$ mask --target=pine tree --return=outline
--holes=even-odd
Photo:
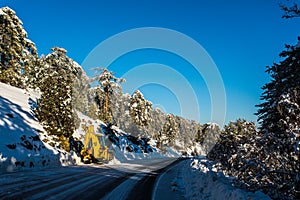
[[[108,122],[112,122],[111,109],[110,105],[110,101],[111,97],[114,92],[121,92],[121,88],[120,83],[125,82],[125,79],[115,77],[113,72],[109,71],[105,68],[95,68],[94,70],[100,71],[101,72],[99,76],[96,77],[92,80],[97,80],[99,84],[99,86],[101,90],[97,90],[97,93],[95,93],[96,102],[99,107],[100,115],[99,113],[100,119],[107,123]],[[103,103],[103,98],[102,91],[104,95],[104,101]]]
[[[278,64],[274,63],[273,67],[269,67],[266,71],[272,78],[271,82],[266,84],[263,88],[265,90],[261,98],[264,102],[257,106],[260,108],[257,113],[261,126],[261,131],[266,134],[269,134],[270,139],[277,139],[274,141],[269,141],[271,146],[282,152],[289,152],[293,151],[292,144],[299,139],[300,115],[300,74],[300,46],[291,46],[287,45],[287,50],[282,52],[280,56],[286,58]]]
[[[75,72],[75,76],[73,82],[72,97],[72,101],[73,105],[76,110],[81,112],[87,114],[89,110],[89,99],[88,94],[89,96],[89,91],[91,87],[89,83],[90,81],[88,77],[82,68],[77,62],[73,61],[72,62],[72,68]]]
[[[241,167],[245,167],[246,165],[247,159],[251,159],[257,156],[249,156],[249,153],[253,152],[253,148],[257,152],[256,146],[254,144],[254,140],[257,134],[256,127],[254,122],[249,122],[244,119],[239,119],[234,122],[229,122],[229,124],[224,126],[224,130],[221,133],[217,143],[211,150],[208,155],[211,160],[218,161],[223,165],[223,168],[226,174],[235,175],[239,172]],[[245,173],[246,177],[239,177],[242,179],[251,177]]]
[[[178,134],[177,139],[177,146],[175,146],[176,149],[180,149],[182,152],[186,152],[189,148],[190,150],[194,149],[193,155],[197,155],[199,153],[195,148],[194,150],[195,145],[195,140],[197,132],[200,128],[201,131],[201,125],[197,122],[193,120],[189,120],[179,116],[176,116],[176,121],[178,125],[178,132],[181,134]]]
[[[263,153],[268,157],[264,161],[270,171],[277,171],[270,178],[275,185],[274,191],[281,187],[281,184],[276,183],[276,180],[282,180],[285,185],[282,193],[287,195],[289,194],[293,194],[293,188],[300,176],[299,171],[299,162],[300,124],[300,36],[298,39],[298,44],[294,46],[286,45],[286,50],[281,53],[280,56],[285,59],[278,64],[274,62],[273,66],[267,68],[266,72],[271,75],[271,81],[263,87],[264,92],[260,98],[264,101],[262,104],[258,105],[259,109],[257,113],[260,121],[260,129],[263,135],[262,140],[265,146]]]
[[[130,133],[135,136],[137,136],[137,134],[141,131],[137,131],[137,126],[134,122],[130,116],[129,107],[131,99],[131,97],[129,94],[125,94],[118,92],[117,93],[113,93],[111,100],[111,105],[114,105],[112,110],[112,114],[114,117],[114,122],[123,130],[128,133]]]
[[[222,165],[221,168],[225,173],[237,178],[236,185],[249,190],[261,190],[275,199],[286,199],[297,198],[299,183],[299,149],[300,103],[300,46],[300,42],[295,46],[287,46],[287,50],[284,51],[279,55],[284,58],[279,64],[275,63],[265,71],[271,75],[271,81],[263,87],[264,91],[261,98],[264,102],[258,105],[259,109],[257,113],[259,117],[260,127],[260,132],[256,131],[254,123],[250,123],[244,120],[238,120],[235,122],[230,122],[221,135],[220,140],[210,152],[208,156],[210,159],[219,161]]]
[[[24,88],[30,78],[28,75],[30,75],[33,67],[34,67],[34,63],[37,59],[37,51],[34,43],[27,38],[27,34],[23,27],[20,19],[16,15],[14,11],[8,7],[3,7],[5,8],[0,8],[0,81],[14,86]]]
[[[131,118],[132,118],[137,125],[144,126],[148,126],[149,123],[151,119],[150,116],[150,112],[152,104],[150,101],[145,100],[145,99],[142,93],[138,90],[137,89],[131,97],[131,100],[129,110]]]
[[[107,111],[105,109],[104,111],[105,99],[105,95],[104,91],[99,87],[101,86],[97,86],[92,88],[89,91],[89,109],[88,116],[89,116],[94,119],[99,119],[105,122],[111,122],[112,120],[112,116],[110,115],[111,111],[111,110],[109,107]]]
[[[160,136],[160,140],[162,144],[168,144],[168,146],[171,146],[173,143],[174,145],[175,140],[179,133],[179,125],[177,122],[176,117],[172,114],[168,114],[166,118],[166,120],[161,131]]]
[[[167,115],[158,108],[153,108],[155,109],[150,110],[151,121],[149,122],[149,126],[147,128],[147,133],[152,137],[159,142],[159,134],[161,131],[165,122],[166,117]]]
[[[73,133],[75,129],[76,122],[78,118],[74,108],[72,100],[73,96],[74,82],[77,72],[77,67],[74,63],[73,60],[66,56],[66,49],[56,47],[51,49],[53,52],[48,55],[41,61],[45,67],[45,71],[43,71],[43,79],[39,87],[42,94],[40,98],[37,102],[38,106],[36,113],[39,120],[43,125],[45,129],[48,133],[56,138],[60,143],[62,148],[68,150],[68,144],[67,140]]]

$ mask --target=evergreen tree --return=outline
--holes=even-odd
[[[271,75],[271,82],[266,84],[263,88],[264,92],[260,98],[264,101],[262,104],[258,105],[259,109],[257,113],[259,117],[261,127],[260,128],[263,135],[262,139],[265,145],[264,152],[268,157],[268,159],[264,161],[271,171],[275,169],[278,173],[272,174],[272,181],[276,183],[276,179],[284,180],[285,187],[282,193],[287,194],[291,194],[295,193],[295,185],[299,184],[299,162],[300,124],[300,38],[298,38],[298,44],[294,46],[285,45],[287,49],[280,54],[280,56],[285,59],[278,64],[274,63],[273,66],[267,68],[266,72]],[[274,190],[278,190],[281,185],[275,184]],[[290,183],[294,181],[294,185]]]
[[[166,120],[160,133],[160,140],[161,144],[168,144],[168,146],[174,144],[175,140],[178,135],[179,131],[179,125],[177,122],[176,117],[172,114],[168,114],[166,118]]]
[[[27,82],[31,78],[27,76],[30,75],[33,67],[34,67],[34,63],[37,59],[37,51],[34,43],[30,41],[27,37],[27,33],[23,28],[21,20],[17,17],[14,11],[8,7],[3,7],[5,8],[0,8],[0,81],[14,86],[24,88]]]
[[[60,143],[62,148],[68,150],[68,139],[73,133],[75,129],[75,125],[78,118],[72,103],[74,85],[74,81],[76,77],[77,72],[77,67],[74,63],[73,60],[66,56],[66,49],[56,47],[51,49],[53,52],[48,55],[41,61],[45,67],[43,78],[39,87],[42,94],[40,98],[37,102],[38,106],[36,113],[39,120],[43,125],[45,129],[48,133],[56,138]]]
[[[89,83],[90,81],[88,77],[82,68],[77,62],[73,61],[72,62],[72,68],[75,72],[75,76],[73,82],[72,96],[72,100],[73,106],[76,110],[81,112],[87,114],[89,110],[89,99],[88,94],[89,96],[90,85]]]
[[[131,97],[129,94],[125,94],[118,92],[119,93],[114,93],[111,99],[111,104],[114,105],[114,109],[112,111],[112,115],[114,116],[114,120],[117,125],[123,130],[126,132],[130,133],[135,136],[138,136],[138,133],[141,131],[137,131],[137,126],[130,116],[129,107],[131,101]]]
[[[158,108],[153,108],[155,109],[150,110],[151,121],[149,122],[149,126],[147,128],[147,133],[158,141],[157,138],[162,129],[167,115]]]
[[[224,129],[221,133],[217,143],[211,150],[208,154],[208,158],[215,161],[219,161],[222,165],[222,167],[226,174],[235,175],[239,173],[241,167],[247,167],[247,160],[254,159],[257,155],[248,155],[255,152],[256,153],[257,151],[255,143],[255,139],[257,134],[256,127],[254,122],[249,122],[243,119],[239,119],[234,122],[229,122],[229,124],[225,125]],[[238,176],[242,179],[251,177],[245,172],[246,177]]]
[[[178,134],[177,139],[177,146],[175,146],[176,149],[181,150],[181,151],[186,153],[187,150],[191,150],[194,149],[193,155],[194,154],[195,155],[199,153],[195,148],[194,150],[195,144],[195,140],[197,132],[197,130],[201,129],[201,125],[197,122],[193,120],[184,119],[183,117],[177,116],[176,117],[176,121],[178,125],[178,132],[181,134]]]
[[[96,102],[99,107],[100,115],[99,113],[100,119],[107,123],[108,122],[112,122],[111,109],[110,105],[110,101],[111,97],[114,92],[121,92],[121,88],[120,83],[125,82],[125,79],[115,77],[113,72],[109,71],[105,68],[96,68],[94,69],[101,72],[99,76],[96,77],[92,80],[97,80],[99,84],[101,90],[97,90],[95,94],[95,98]],[[103,95],[101,94],[104,94],[104,102],[103,99]]]
[[[145,100],[145,99],[142,93],[138,90],[136,90],[132,96],[131,99],[129,110],[131,118],[133,119],[135,123],[141,126],[147,126],[149,123],[151,119],[150,116],[150,112],[152,104],[150,101]]]
[[[95,120],[98,119],[100,119],[99,115],[98,117],[99,111],[98,106],[96,99],[96,88],[90,88],[88,91],[88,108],[86,112],[86,115]]]
[[[266,84],[263,88],[265,90],[261,98],[264,102],[257,106],[260,108],[257,113],[261,126],[261,131],[266,134],[267,134],[270,139],[270,146],[275,148],[281,152],[293,152],[293,143],[299,139],[300,115],[300,108],[299,110],[300,100],[300,46],[291,46],[287,45],[287,50],[282,52],[280,56],[286,58],[278,64],[274,63],[274,65],[268,68],[265,72],[269,73],[272,79],[271,82]]]
[[[203,144],[204,140],[204,137],[205,139],[203,132],[202,134],[202,129],[200,125],[199,126],[197,129],[197,131],[194,138],[194,141],[197,143]]]
[[[300,77],[300,42],[295,46],[287,46],[287,50],[284,51],[279,55],[284,58],[279,64],[274,63],[272,67],[267,67],[267,72],[271,77],[271,81],[263,87],[264,91],[261,98],[264,102],[258,105],[259,109],[257,113],[259,117],[260,127],[260,132],[256,131],[254,123],[251,123],[244,120],[239,120],[235,122],[230,122],[222,134],[218,142],[208,155],[209,158],[220,162],[222,171],[237,178],[236,185],[249,190],[261,190],[275,199],[284,199],[299,198],[299,138],[300,116],[300,97],[299,93]]]
[[[109,107],[107,111],[104,110],[105,100],[105,94],[103,90],[98,86],[97,87],[91,88],[89,91],[89,107],[88,116],[92,117],[94,119],[100,119],[105,122],[110,122],[112,121],[111,110]]]
[[[36,58],[30,58],[30,61],[28,61],[28,64],[25,70],[24,69],[25,81],[27,87],[35,89],[39,88],[40,84],[41,84],[41,80],[43,80],[43,73],[45,65],[42,63],[40,59]]]

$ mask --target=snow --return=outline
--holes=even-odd
[[[184,188],[184,194],[186,199],[204,199],[208,200],[219,199],[239,199],[252,200],[256,199],[263,200],[267,200],[271,199],[260,191],[254,193],[245,191],[232,186],[232,177],[226,177],[223,173],[215,171],[211,162],[204,157],[200,157],[189,160],[180,168],[184,169],[184,176],[182,176],[182,180],[177,183],[178,187]]]
[[[168,147],[166,148],[166,152],[162,152],[158,151],[150,153],[133,152],[129,152],[125,150],[125,149],[120,143],[120,147],[116,145],[113,144],[110,148],[114,150],[114,159],[109,162],[110,164],[127,163],[128,161],[137,160],[148,160],[152,159],[169,158],[176,158],[180,156],[180,153]],[[94,126],[94,130],[98,132],[102,132],[99,130],[101,125],[106,126],[101,120],[95,120],[79,112],[77,112],[78,116],[81,120],[82,122],[79,129],[77,129],[73,135],[74,138],[77,138],[83,141],[86,133],[85,132],[82,128],[83,124],[87,124]],[[116,126],[112,126],[112,129],[114,129],[121,139],[122,135],[122,134],[126,134],[125,132],[120,129]],[[156,143],[151,139],[149,142],[150,145],[154,145]],[[126,144],[129,141],[125,141]]]
[[[43,128],[35,118],[31,108],[35,103],[36,98],[40,96],[37,92],[30,90],[24,90],[0,83],[0,138],[0,171],[12,171],[20,169],[36,168],[51,167],[72,164],[72,159],[69,154],[66,153],[52,147],[41,140],[45,139],[52,140],[45,133]]]
[[[132,177],[131,177],[118,186],[112,191],[104,197],[102,198],[103,200],[120,199],[124,199],[129,193],[132,189],[133,191],[134,189],[135,184],[143,178],[143,176],[137,175]],[[131,188],[131,190],[130,189],[128,188]]]
[[[136,103],[133,103],[132,107],[135,108],[139,105],[135,102]]]
[[[0,9],[0,15],[7,15],[2,11],[4,10]]]
[[[37,136],[42,140],[45,139],[52,140],[48,138],[42,126],[35,118],[32,109],[36,100],[40,96],[37,92],[30,90],[24,90],[0,83],[0,90],[1,94],[0,101],[1,110],[0,115],[0,132],[1,142],[0,146],[1,158],[1,169],[16,169],[15,165],[16,161],[25,162],[26,159],[25,167],[29,167],[30,161],[35,166],[40,166],[43,161],[41,158],[48,158],[45,160],[55,161],[55,165],[81,164],[80,159],[74,152],[70,153],[59,150],[41,142],[40,140],[36,142],[30,141],[30,137]],[[132,160],[153,159],[171,157],[179,157],[180,154],[171,148],[167,148],[166,152],[140,153],[132,152],[128,152],[116,145],[112,145],[114,152],[114,159],[109,163],[112,164],[123,163]],[[75,130],[73,137],[77,138],[82,141],[84,141],[85,133],[83,125],[92,125],[97,132],[101,131],[101,126],[107,126],[101,121],[92,119],[79,112],[78,115],[82,122],[79,129]],[[29,142],[42,148],[42,151],[34,150],[32,153],[32,150],[24,148],[20,139],[25,134],[25,142]],[[112,127],[118,135],[127,134],[115,126]],[[11,150],[6,145],[13,145],[16,144],[16,148]],[[47,165],[54,165],[53,163],[47,163]],[[8,133],[10,137],[6,137]],[[11,158],[15,156],[15,160]]]
[[[225,175],[217,171],[213,168],[213,164],[204,157],[199,157],[197,158],[186,159],[182,161],[177,163],[166,170],[163,174],[159,176],[156,182],[154,187],[155,187],[152,199],[160,200],[161,199],[203,199],[208,200],[229,199],[233,200],[237,199],[242,200],[271,200],[268,196],[259,191],[254,193],[239,189],[231,185],[233,178],[224,176]]]
[[[9,170],[13,171],[21,167],[15,167],[16,162],[24,162],[23,168],[31,168],[30,164],[35,167],[56,166],[74,164],[81,164],[79,157],[73,152],[71,154],[52,147],[40,141],[44,139],[51,140],[47,135],[42,126],[35,118],[32,109],[35,105],[36,99],[40,96],[39,93],[31,90],[24,90],[0,83],[0,91],[1,95],[0,100],[0,136],[1,140],[0,145],[0,162],[1,170]],[[111,145],[114,151],[114,159],[108,163],[112,165],[115,164],[123,163],[134,160],[146,160],[173,157],[179,157],[180,153],[173,149],[167,147],[165,152],[144,153],[128,152],[121,148],[115,145]],[[78,115],[82,122],[79,129],[75,130],[73,137],[77,138],[82,141],[84,141],[85,133],[83,125],[93,125],[95,131],[101,130],[101,126],[106,125],[101,121],[92,119],[79,112]],[[34,146],[38,146],[40,150],[24,148],[24,143],[28,142]],[[113,129],[120,135],[125,133],[117,127],[113,125]],[[32,136],[37,136],[41,140],[36,141],[32,141]],[[15,149],[9,149],[6,145],[16,145]],[[150,145],[155,145],[154,141],[150,140]],[[22,135],[25,135],[23,141],[22,140]]]
[[[35,118],[31,108],[35,105],[36,98],[40,97],[39,93],[31,90],[23,90],[1,83],[0,85],[0,171],[9,172],[17,170],[32,169],[38,170],[47,167],[59,167],[65,165],[85,165],[80,162],[80,158],[73,152],[69,153],[50,146],[41,141],[44,139],[52,140],[47,135],[42,126]],[[165,199],[169,197],[181,199],[261,199],[265,200],[270,198],[259,191],[254,193],[245,191],[237,188],[233,186],[232,178],[228,177],[214,169],[213,164],[204,157],[199,157],[186,160],[171,168],[161,175],[156,186],[156,194],[157,199]],[[168,165],[179,157],[180,153],[175,149],[166,146],[164,151],[157,151],[150,153],[146,153],[128,152],[116,145],[112,145],[114,152],[114,159],[107,164],[98,166],[92,165],[94,167],[100,167],[104,166],[128,173],[135,173],[135,175],[122,183],[113,190],[106,198],[115,197],[116,193],[122,196],[128,192],[128,188],[134,186],[146,173],[150,173],[163,167]],[[101,121],[92,119],[79,112],[77,113],[82,122],[80,128],[76,130],[73,136],[83,141],[85,134],[83,126],[86,123],[93,125],[96,132],[102,126],[107,126]],[[117,136],[124,136],[125,133],[114,125],[112,130],[116,131]],[[199,144],[189,151],[203,152],[202,148]],[[218,128],[217,124],[210,124],[209,132]],[[154,145],[155,141],[151,139],[148,144]],[[177,147],[182,144],[176,143]],[[78,189],[82,188],[78,185]]]

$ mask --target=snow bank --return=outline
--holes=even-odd
[[[73,164],[73,160],[72,155],[52,147],[42,141],[45,140],[51,141],[51,138],[49,138],[43,128],[35,118],[32,109],[35,105],[35,100],[40,95],[36,92],[29,90],[24,90],[0,83],[0,140],[0,171],[13,171],[19,169],[24,169],[28,168],[33,169],[46,167],[50,167]]]
[[[156,151],[158,152],[144,153],[138,153],[122,151],[117,146],[113,145],[114,150],[115,152],[113,161],[109,162],[113,164],[118,163],[126,163],[127,161],[134,160],[156,159],[165,158],[175,158],[180,157],[179,153],[175,151],[170,148],[167,148],[167,152],[161,153],[163,152]]]
[[[41,124],[34,117],[33,109],[36,105],[36,99],[40,96],[38,92],[31,90],[24,90],[1,83],[0,84],[0,141],[0,171],[13,171],[19,169],[33,169],[47,167],[52,167],[81,164],[80,158],[73,152],[69,153],[58,148],[50,146],[49,143],[56,144],[51,137],[49,137]],[[115,145],[110,146],[114,151],[114,159],[109,163],[123,163],[130,160],[153,159],[169,157],[179,157],[180,154],[168,147],[164,152],[155,151],[151,153],[131,152],[126,151],[122,147]],[[79,140],[84,141],[87,126],[93,125],[96,132],[101,132],[101,126],[106,126],[101,120],[94,120],[78,112],[78,115],[81,120],[81,124],[79,129],[75,130],[73,137],[80,139]],[[118,128],[118,127],[112,126],[117,135],[127,138],[129,144],[130,142],[127,137],[128,134]]]
[[[185,189],[185,199],[204,199],[208,200],[217,199],[227,199],[252,200],[256,199],[263,200],[271,200],[268,196],[257,190],[255,193],[245,191],[232,186],[230,177],[225,177],[223,173],[219,172],[216,172],[216,169],[214,169],[212,163],[204,157],[200,157],[192,160],[187,163],[191,166],[186,166],[182,182],[176,183]]]
[[[120,143],[119,145],[113,144],[108,148],[114,151],[114,158],[108,162],[109,165],[113,165],[123,163],[127,163],[128,161],[139,160],[157,159],[161,158],[174,157],[180,157],[179,153],[169,148],[164,152],[161,152],[157,151],[149,153],[139,152],[128,152],[125,147],[122,146],[125,145]],[[98,132],[104,133],[104,129],[100,127],[106,127],[106,124],[100,120],[95,120],[83,114],[84,113],[77,112],[79,119],[80,117],[81,123],[79,129],[76,129],[74,134],[73,135],[74,138],[77,138],[83,142],[84,142],[85,135],[86,133],[85,128],[88,126],[93,126],[96,133],[100,133]],[[128,135],[128,133],[126,133],[118,127],[116,126],[112,126],[112,128],[115,132],[117,137],[119,138],[126,139],[126,135]],[[151,139],[149,142],[150,145],[153,145],[155,142]],[[81,164],[80,160],[76,159],[76,164]],[[125,141],[125,143],[130,143],[129,141]],[[108,135],[105,136],[108,137]]]

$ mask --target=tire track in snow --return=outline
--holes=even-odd
[[[100,199],[106,200],[110,200],[117,199],[115,200],[124,199],[129,199],[128,196],[129,193],[134,190],[135,185],[139,183],[138,182],[146,176],[146,174],[142,173],[138,173],[126,180],[113,189],[112,191],[102,198]]]
[[[0,180],[4,180],[5,184],[2,184],[0,190],[0,199],[28,199],[32,200],[37,199],[75,199],[131,199],[151,199],[155,183],[158,177],[165,173],[168,169],[180,161],[178,160],[172,163],[169,161],[159,160],[161,161],[152,161],[147,165],[138,165],[133,163],[134,169],[126,171],[123,171],[124,168],[117,166],[113,168],[109,166],[108,167],[102,166],[98,167],[92,166],[86,166],[82,167],[78,166],[74,167],[69,167],[57,169],[49,169],[49,171],[22,172],[22,178],[18,177],[21,173],[9,174],[4,176],[0,175]],[[168,167],[159,168],[156,166],[166,166],[168,161]],[[13,180],[15,176],[18,180]]]
[[[96,177],[89,175],[90,176],[85,176],[72,182],[64,182],[61,184],[54,187],[48,188],[47,190],[43,190],[43,192],[35,194],[31,196],[30,197],[31,200],[38,199],[61,199],[65,198],[72,199],[67,195],[69,194],[73,194],[75,195],[80,193],[82,196],[82,189],[91,185],[96,181],[99,182],[107,179],[105,178],[107,177],[102,177],[96,176]]]
[[[105,179],[98,178],[94,179],[94,178],[81,184],[62,192],[57,195],[51,195],[51,198],[47,198],[50,199],[63,199],[63,197],[68,197],[66,198],[74,200],[91,199],[102,199],[105,195],[111,191],[120,184],[130,178],[133,175],[127,174],[123,174],[122,176],[118,177],[105,177]],[[77,192],[80,191],[80,193]]]
[[[81,179],[86,176],[83,174],[68,174],[64,175],[53,177],[46,181],[46,180],[35,181],[32,184],[32,180],[26,181],[20,184],[15,186],[16,187],[12,186],[10,187],[5,190],[9,191],[9,195],[4,195],[4,198],[11,199],[9,198],[18,199],[23,199],[31,196],[36,193],[42,192],[50,188],[56,187],[62,184],[66,183],[70,181],[75,181],[79,179]]]
[[[78,169],[74,167],[68,167],[68,170],[65,170],[65,168],[57,168],[45,169],[37,171],[36,170],[32,171],[24,171],[20,172],[16,171],[14,172],[10,172],[4,173],[0,175],[0,188],[3,186],[7,187],[9,185],[18,185],[20,182],[22,185],[22,181],[24,181],[26,182],[29,176],[32,179],[40,180],[51,179],[49,175],[51,175],[51,177],[57,176],[58,177],[67,172],[70,172],[69,168],[70,169],[72,169],[72,171],[81,170],[78,166]]]
[[[32,177],[28,180],[24,180],[24,182],[16,184],[10,184],[1,188],[3,192],[0,196],[1,199],[35,199],[35,196],[38,195],[36,199],[40,199],[43,197],[49,197],[52,195],[56,195],[60,193],[67,195],[65,191],[70,188],[74,188],[81,185],[82,182],[87,182],[91,183],[90,187],[93,185],[99,185],[102,181],[102,185],[107,187],[106,183],[110,182],[110,179],[115,180],[117,179],[113,177],[118,177],[120,176],[125,179],[127,175],[119,171],[106,168],[93,168],[95,167],[87,168],[86,167],[79,170],[68,169],[60,170],[63,173],[55,174],[50,176],[46,179],[42,179],[38,180],[39,176]],[[77,194],[78,190],[76,191],[72,190],[69,194]]]
[[[154,191],[156,188],[154,187],[157,180],[157,179],[180,162],[183,161],[180,159],[178,159],[173,162],[165,167],[160,169],[153,172],[148,173],[141,179],[140,179],[128,195],[127,198],[128,199],[141,200],[152,200]]]
[[[66,174],[66,172],[62,170],[59,171],[55,171],[55,174],[51,171],[33,172],[27,172],[23,173],[20,175],[16,173],[10,173],[2,175],[0,180],[3,184],[0,184],[0,198],[2,198],[12,193],[16,194],[21,191],[22,192],[27,189],[30,188],[32,189],[36,187],[36,186],[40,186],[44,184],[48,184],[62,177],[68,178],[74,174]],[[29,179],[30,176],[30,181]]]

